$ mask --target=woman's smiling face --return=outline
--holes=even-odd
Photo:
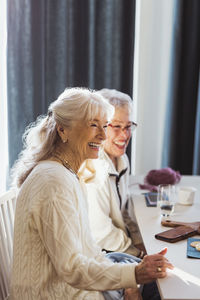
[[[69,132],[68,136],[68,140],[67,147],[70,147],[72,152],[75,154],[78,160],[80,159],[82,163],[85,159],[93,159],[98,158],[99,147],[100,147],[102,143],[105,139],[106,138],[107,120],[105,117],[101,118],[97,116],[96,118],[92,120],[87,122],[85,121],[77,121],[77,122]]]
[[[118,156],[119,157],[125,153],[127,147],[131,137],[131,127],[132,123],[131,118],[131,114],[130,109],[126,106],[124,107],[118,107],[115,109],[115,113],[110,125],[107,130],[107,137],[103,144],[104,149],[105,151],[114,162]]]

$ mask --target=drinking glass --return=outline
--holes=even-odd
[[[157,204],[160,208],[161,216],[166,217],[170,216],[173,213],[176,200],[176,189],[174,185],[166,184],[162,184],[158,186],[157,203]]]

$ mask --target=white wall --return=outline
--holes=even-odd
[[[171,49],[173,17],[175,0],[136,0],[136,35],[135,44],[134,67],[134,91],[133,96],[135,103],[135,117],[138,123],[137,132],[135,138],[133,137],[133,155],[132,174],[146,174],[149,170],[161,168],[162,149],[164,125],[166,103],[168,90],[169,62]]]

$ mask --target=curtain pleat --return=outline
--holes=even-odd
[[[196,114],[195,123],[196,123],[195,130],[194,148],[194,152],[193,157],[194,155],[193,164],[193,174],[195,175],[199,175],[200,173],[200,77],[199,75],[198,93],[198,98]]]

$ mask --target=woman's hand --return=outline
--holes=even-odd
[[[136,282],[139,284],[142,283],[147,283],[152,281],[158,278],[163,278],[167,275],[166,270],[167,268],[172,269],[173,269],[173,265],[163,256],[167,253],[167,248],[165,248],[157,254],[144,256],[142,262],[137,265],[135,269]]]
[[[124,295],[124,299],[127,300],[142,300],[142,297],[138,288],[129,288],[125,289]]]

